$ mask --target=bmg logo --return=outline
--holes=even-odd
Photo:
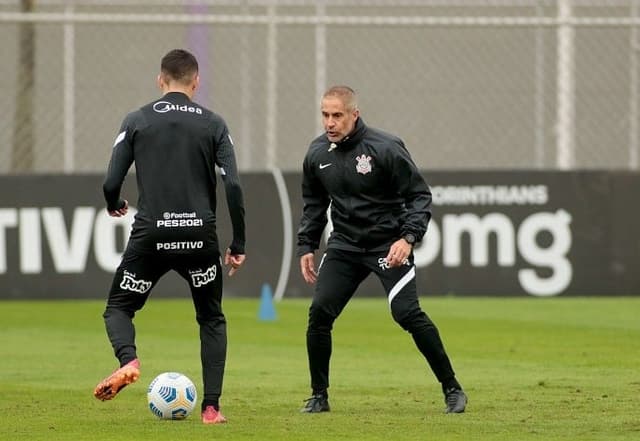
[[[573,275],[573,267],[567,256],[572,244],[572,234],[570,226],[572,217],[567,211],[561,209],[554,212],[536,212],[525,218],[517,228],[509,217],[503,213],[489,213],[481,217],[473,213],[447,214],[442,217],[441,226],[432,221],[422,244],[414,250],[415,264],[419,267],[428,266],[442,253],[442,262],[445,267],[462,267],[463,244],[468,242],[470,263],[474,267],[484,267],[489,265],[490,245],[490,237],[494,237],[497,265],[503,267],[512,267],[516,265],[518,253],[528,265],[547,269],[542,276],[536,268],[522,268],[517,271],[518,280],[523,289],[532,295],[541,296],[551,296],[559,294],[569,286]],[[550,239],[550,243],[545,246],[538,243],[537,238],[540,233],[546,233]],[[469,241],[463,241],[464,236]]]

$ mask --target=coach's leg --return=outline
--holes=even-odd
[[[226,361],[227,343],[226,320],[222,310],[223,283],[222,278],[222,268],[219,254],[211,253],[210,255],[200,256],[193,258],[181,258],[176,266],[176,271],[189,283],[196,314],[196,319],[199,327],[201,347],[200,351],[204,392],[202,404],[203,412],[207,406],[213,406],[218,411],[220,407],[219,402],[222,391],[223,380]]]
[[[407,264],[396,268],[380,268],[376,271],[387,293],[389,304],[393,318],[400,326],[411,334],[417,347],[426,359],[437,379],[442,385],[443,391],[450,389],[461,389],[442,341],[437,327],[424,311],[420,307],[417,295],[415,275],[415,266],[413,262],[413,255]]]
[[[318,277],[312,302],[309,309],[308,324],[306,336],[311,383],[313,394],[325,394],[329,384],[329,368],[332,349],[332,342],[331,333],[334,322],[348,302],[358,286],[370,271],[348,253],[340,250],[328,249],[322,260],[318,269]]]

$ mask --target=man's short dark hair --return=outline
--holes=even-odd
[[[194,55],[187,51],[182,49],[174,49],[167,53],[161,60],[161,73],[173,80],[186,84],[192,81],[194,77],[198,72],[198,63]]]

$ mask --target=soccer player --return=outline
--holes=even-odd
[[[302,190],[304,205],[298,234],[297,249],[303,278],[307,283],[316,285],[309,313],[306,337],[312,394],[301,411],[309,413],[330,411],[328,398],[330,357],[332,350],[331,330],[335,321],[362,281],[373,271],[380,280],[385,290],[393,319],[405,330],[411,334],[418,349],[425,358],[442,387],[447,413],[460,413],[465,410],[467,398],[457,379],[435,324],[421,309],[417,295],[413,247],[424,237],[430,217],[431,192],[412,160],[402,140],[395,136],[367,126],[360,116],[355,92],[348,86],[335,86],[325,92],[321,101],[321,112],[325,133],[312,141],[304,160]],[[314,255],[327,222],[327,208],[330,207],[333,227],[325,253],[316,272]]]
[[[135,162],[138,193],[138,209],[128,244],[114,277],[103,316],[107,333],[121,367],[97,385],[93,395],[100,400],[112,400],[120,390],[138,379],[140,363],[136,351],[133,317],[144,305],[151,291],[160,278],[172,269],[188,282],[200,330],[201,358],[204,392],[201,410],[203,424],[215,424],[227,422],[220,410],[219,399],[221,395],[227,348],[226,320],[222,310],[222,262],[216,230],[216,164],[224,184],[234,237],[224,255],[224,264],[231,267],[227,275],[232,276],[245,262],[245,232],[243,195],[239,181],[232,139],[225,121],[218,115],[191,100],[199,84],[198,63],[193,54],[177,48],[167,53],[161,60],[161,70],[157,80],[163,96],[126,116],[116,139],[103,187],[108,213],[115,217],[125,216],[129,203],[120,196],[123,181],[131,165]]]

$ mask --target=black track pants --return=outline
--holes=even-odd
[[[103,315],[107,332],[116,356],[122,366],[136,357],[135,332],[133,321],[135,313],[144,306],[153,288],[160,278],[170,270],[174,270],[188,282],[200,331],[202,373],[204,388],[204,400],[217,401],[221,395],[227,347],[226,321],[222,309],[222,271],[219,253],[191,255],[159,255],[139,254],[128,248],[114,276],[105,311]]]
[[[404,266],[389,268],[385,261],[386,253],[370,253],[366,254],[334,249],[328,249],[321,261],[313,299],[310,307],[307,334],[307,347],[311,380],[311,386],[314,391],[321,391],[329,387],[329,368],[332,349],[331,333],[333,324],[355,292],[360,283],[372,272],[377,275],[385,290],[393,319],[404,329],[411,334],[417,347],[429,364],[438,381],[444,384],[454,381],[455,375],[436,326],[420,307],[416,291],[415,268],[412,254]]]

